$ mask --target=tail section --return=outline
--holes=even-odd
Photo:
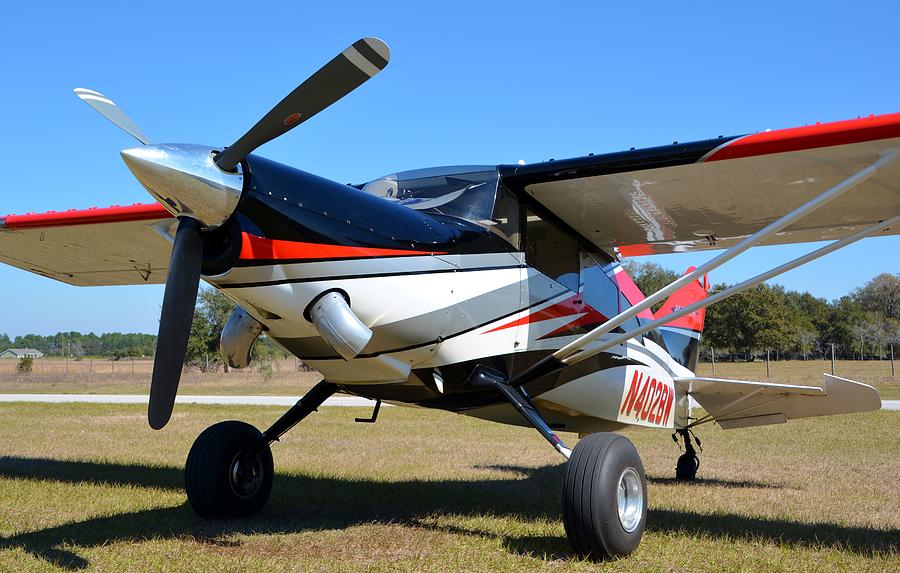
[[[694,312],[671,321],[660,328],[667,349],[672,358],[690,370],[695,372],[699,356],[700,341],[705,319],[705,307]],[[709,290],[708,278],[704,276],[703,281],[692,281],[671,295],[660,309],[654,314],[654,318],[659,319],[706,298]],[[685,274],[695,271],[695,267],[689,267]]]

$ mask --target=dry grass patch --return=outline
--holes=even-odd
[[[179,388],[179,394],[186,395],[277,395],[300,396],[322,378],[317,372],[301,371],[285,367],[268,376],[253,369],[233,370],[227,374],[220,372],[206,374],[192,369],[183,374]],[[0,393],[64,393],[87,394],[145,394],[149,392],[151,373],[147,371],[142,373],[78,373],[64,374],[59,372],[47,373],[34,372],[28,375],[0,374]]]
[[[883,399],[900,399],[900,378],[892,377],[890,360],[878,360],[858,361],[842,360],[836,361],[835,375],[871,385],[878,389]],[[790,361],[770,361],[769,370],[772,382],[792,384],[821,385],[824,373],[831,373],[831,360],[792,360]],[[766,365],[764,359],[751,362],[716,362],[715,367],[715,374],[711,363],[701,362],[698,366],[697,376],[715,376],[736,379],[765,381],[766,377]],[[900,375],[900,358],[894,364]]]

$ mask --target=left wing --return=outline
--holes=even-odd
[[[881,406],[879,394],[873,387],[847,379],[825,374],[822,386],[791,385],[696,377],[675,378],[675,384],[688,395],[694,398],[708,413],[706,419],[700,418],[699,423],[713,419],[724,429],[729,429],[781,423],[791,419],[878,410]]]
[[[9,215],[0,219],[0,261],[31,272],[77,286],[123,285],[134,284],[157,284],[165,282],[172,245],[171,241],[177,221],[159,203],[22,215]]]
[[[504,185],[526,193],[598,247],[630,256],[725,248],[733,245],[889,153],[900,151],[900,113],[680,144],[526,165],[499,167]],[[900,160],[894,160],[871,178],[765,241],[764,245],[840,239],[900,213]],[[898,225],[879,234],[900,234]]]

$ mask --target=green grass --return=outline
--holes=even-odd
[[[640,549],[628,559],[598,565],[572,558],[560,520],[561,459],[533,430],[503,426],[446,413],[400,408],[384,409],[376,425],[353,424],[352,419],[368,411],[354,408],[323,408],[274,445],[277,474],[271,502],[259,517],[243,521],[207,522],[194,517],[183,495],[181,468],[191,442],[203,428],[221,419],[244,419],[262,428],[282,413],[278,408],[179,406],[167,429],[157,433],[147,429],[144,409],[137,406],[5,404],[0,407],[0,571],[90,570],[105,571],[535,571],[887,571],[900,567],[900,441],[896,440],[900,414],[890,412],[816,419],[750,430],[703,429],[702,481],[688,486],[671,481],[677,449],[666,432],[638,431],[628,433],[640,451],[650,478],[648,529]]]

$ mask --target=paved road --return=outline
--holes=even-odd
[[[0,394],[0,402],[74,403],[72,402],[89,403],[135,404],[147,404],[149,399],[147,395],[115,395],[93,394]],[[269,405],[290,406],[296,403],[298,398],[290,396],[201,396],[181,395],[176,398],[176,403],[181,404],[249,405]],[[330,397],[325,401],[324,406],[374,406],[375,402],[364,398],[349,396]]]

